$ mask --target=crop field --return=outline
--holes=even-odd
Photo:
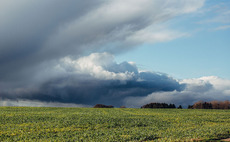
[[[181,109],[141,109],[119,108],[73,108],[60,108],[38,107],[0,107],[0,141],[87,141],[148,141],[196,141],[200,140],[207,141],[219,140],[223,139],[230,138],[230,110],[203,110]]]

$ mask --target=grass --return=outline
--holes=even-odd
[[[38,107],[0,107],[0,141],[88,141],[165,141],[192,141],[201,140],[205,141],[218,140],[230,137],[230,110],[202,110],[180,109],[135,109],[127,108],[123,109],[119,108],[110,109],[94,108],[60,108]]]

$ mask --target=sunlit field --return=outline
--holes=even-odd
[[[218,140],[225,139],[230,137],[230,110],[205,110],[183,109],[141,109],[119,108],[106,109],[104,108],[59,108],[37,107],[0,107],[0,141],[88,141],[165,141],[177,141]]]

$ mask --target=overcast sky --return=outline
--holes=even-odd
[[[215,100],[230,100],[230,68],[229,64],[230,58],[230,46],[230,2],[226,0],[177,0],[173,1],[169,0],[89,0],[70,0],[66,1],[58,0],[41,0],[37,1],[25,0],[0,0],[0,106],[66,106],[87,107],[100,103],[118,106],[137,107],[152,102],[163,102],[186,106],[200,100],[208,101]]]

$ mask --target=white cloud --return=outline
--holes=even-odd
[[[177,105],[182,105],[185,107],[194,103],[201,100],[204,101],[208,101],[219,100],[223,101],[226,100],[230,100],[230,80],[223,79],[213,76],[205,76],[207,77],[203,77],[195,79],[189,79],[181,80],[180,83],[186,85],[186,88],[182,91],[161,92],[156,92],[152,93],[147,96],[143,97],[129,97],[125,99],[125,102],[127,106],[134,107],[139,107],[145,104],[152,102],[157,102],[174,103]]]
[[[225,26],[220,26],[214,29],[215,30],[225,30],[230,28],[230,25],[223,25]]]
[[[201,10],[200,13],[202,18],[203,19],[196,23],[201,24],[203,24],[208,27],[210,27],[210,25],[214,27],[211,27],[211,31],[221,30],[225,30],[230,28],[229,26],[230,22],[230,9],[229,5],[230,5],[229,1],[224,1],[226,2],[211,3],[210,1],[209,6],[207,3],[207,7]]]
[[[122,70],[117,71],[119,72],[109,71],[110,67],[112,68],[116,67],[118,68],[118,70],[121,65],[114,62],[114,58],[113,55],[103,52],[105,53],[94,53],[88,56],[82,57],[76,60],[72,60],[71,58],[67,57],[66,57],[61,60],[61,64],[59,66],[63,68],[64,69],[68,69],[65,71],[69,72],[69,71],[73,72],[77,74],[84,74],[89,75],[97,79],[108,80],[129,80],[134,78],[135,76],[135,69],[133,72],[129,72],[126,68],[122,73]],[[134,67],[132,68],[136,68],[137,67],[133,64],[128,64],[127,62],[128,65]]]
[[[29,106],[29,100],[32,100],[31,105],[34,101],[38,101],[42,105],[50,105],[42,102],[52,102],[71,103],[92,105],[96,103],[109,103],[117,105],[122,105],[124,98],[128,96],[137,96],[142,95],[144,96],[152,92],[164,91],[180,90],[184,88],[174,79],[166,74],[160,73],[138,71],[138,70],[134,62],[123,62],[118,64],[114,60],[113,55],[103,52],[105,53],[95,53],[79,58],[75,59],[68,57],[63,58],[60,60],[53,63],[55,65],[47,67],[47,70],[39,70],[39,67],[37,68],[39,71],[35,77],[31,78],[31,84],[27,83],[26,88],[24,84],[18,84],[14,87],[10,86],[3,88],[1,88],[0,93],[1,94],[0,99],[3,99],[4,105],[12,105],[15,101],[15,105],[20,105],[23,103],[16,103],[17,100],[21,101],[26,100]],[[57,104],[52,104],[53,106]]]
[[[149,27],[145,29],[137,31],[136,33],[126,38],[128,39],[125,40],[132,42],[152,43],[159,42],[163,42],[168,41],[182,37],[189,36],[187,35],[189,34],[180,32],[176,31],[170,30],[165,29],[168,27],[161,26],[161,28],[160,29],[159,26],[152,27]],[[155,27],[159,27],[157,28]]]
[[[42,0],[36,1],[24,0],[17,2],[10,0],[9,1],[0,1],[0,17],[1,21],[0,28],[0,58],[0,65],[2,69],[0,72],[0,76],[5,82],[11,80],[24,80],[26,78],[32,78],[37,75],[37,70],[32,70],[38,66],[44,68],[39,70],[48,70],[46,66],[40,64],[48,64],[53,65],[54,60],[58,61],[63,58],[70,56],[76,59],[89,54],[97,52],[108,52],[113,54],[129,50],[144,42],[162,42],[185,36],[183,32],[172,30],[166,25],[159,27],[155,25],[162,25],[163,22],[168,21],[179,15],[193,12],[202,7],[205,0],[186,0],[188,1],[178,0],[174,1],[168,0],[164,1],[160,0],[129,0],[125,1],[121,0],[112,0],[108,1],[102,0],[96,0],[92,1],[86,0],[82,1],[78,0],[65,2],[61,0]],[[13,70],[17,67],[17,71]]]
[[[113,1],[108,1],[104,3],[99,7],[72,21],[67,23],[63,26],[60,27],[56,34],[51,36],[44,46],[46,50],[48,48],[62,49],[63,47],[67,48],[65,52],[71,54],[68,50],[78,53],[86,52],[90,50],[100,50],[103,45],[109,43],[117,42],[121,42],[127,46],[133,46],[133,44],[139,44],[145,42],[161,42],[179,38],[186,35],[186,33],[182,33],[178,31],[171,30],[166,26],[160,28],[155,25],[171,19],[178,15],[193,12],[202,7],[205,0],[200,0],[180,1],[182,0],[174,1],[165,1],[163,2],[159,0],[152,1],[146,0],[129,0],[125,1],[119,0],[115,0]],[[114,51],[109,48],[103,48],[104,51],[109,52]],[[125,50],[121,48],[129,48],[125,47],[120,48],[116,46],[116,50]],[[149,29],[153,28],[154,30]]]

